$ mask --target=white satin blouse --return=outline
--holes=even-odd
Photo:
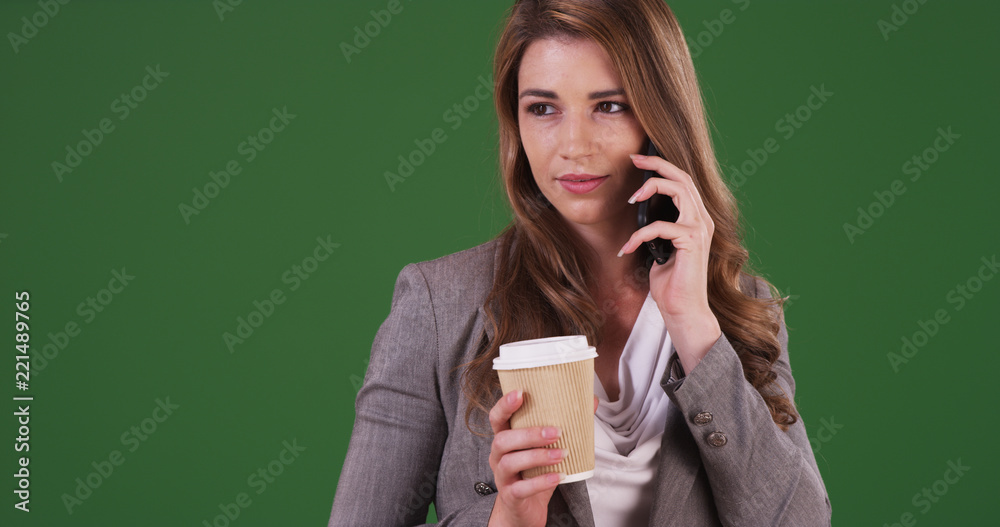
[[[594,418],[595,436],[595,474],[586,481],[596,527],[628,527],[648,524],[660,446],[669,400],[660,384],[671,351],[671,342],[661,315],[652,297],[648,294],[621,355],[618,370],[620,392],[617,401],[610,401],[599,378],[595,374],[594,391],[600,402]]]

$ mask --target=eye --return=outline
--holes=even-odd
[[[627,104],[611,101],[603,101],[597,104],[598,109],[604,113],[617,113],[628,110],[629,108]],[[617,110],[613,109],[617,106]]]
[[[551,113],[543,110],[547,108],[551,108],[551,105],[543,103],[536,103],[528,106],[526,109],[527,112],[537,116],[541,116],[550,114]],[[542,110],[540,114],[539,110]]]

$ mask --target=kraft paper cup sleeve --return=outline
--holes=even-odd
[[[567,475],[562,484],[592,477],[595,464],[594,445],[593,402],[594,358],[583,360],[521,369],[497,370],[504,394],[516,389],[523,390],[523,404],[512,416],[510,422],[512,429],[540,426],[558,426],[562,432],[560,440],[545,448],[564,448],[568,450],[566,458],[558,464],[533,468],[522,472],[522,477],[529,478],[548,473],[561,472]]]

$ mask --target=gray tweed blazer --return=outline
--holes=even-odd
[[[485,423],[486,437],[471,434],[463,421],[468,400],[461,396],[459,365],[474,358],[483,331],[492,339],[482,307],[492,283],[497,240],[434,260],[406,265],[398,275],[389,315],[375,335],[368,369],[356,401],[356,419],[335,495],[329,526],[423,526],[431,502],[442,526],[486,526],[497,495],[488,459],[492,438]],[[724,333],[690,375],[682,371],[674,348],[661,384],[672,403],[666,418],[650,522],[654,526],[829,526],[831,506],[801,419],[784,433],[775,425],[761,396],[745,379],[738,357]],[[559,485],[550,502],[548,526],[595,526],[585,481]],[[783,318],[779,338],[782,350],[774,369],[784,393],[795,396],[787,349],[787,331]],[[741,290],[758,297],[771,296],[764,283],[745,275]]]

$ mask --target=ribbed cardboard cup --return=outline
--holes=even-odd
[[[501,345],[499,357],[494,362],[504,395],[515,389],[523,390],[523,404],[512,416],[510,422],[512,429],[540,426],[558,426],[562,433],[559,441],[545,448],[564,448],[568,450],[566,458],[558,464],[528,469],[521,473],[525,479],[548,473],[559,472],[566,474],[563,484],[592,477],[595,464],[593,406],[594,366],[595,348],[588,345],[585,335],[577,335],[528,340]]]

